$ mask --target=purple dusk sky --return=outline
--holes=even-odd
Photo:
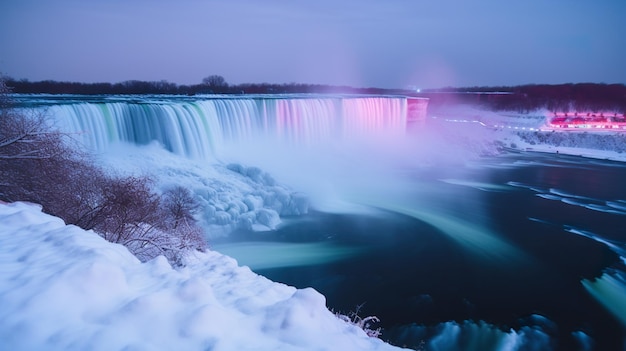
[[[502,85],[581,82],[626,83],[626,0],[537,0],[515,1],[491,0],[100,0],[2,0],[0,4],[0,73],[19,79],[94,82],[118,82],[126,80],[166,80],[180,84],[198,84],[204,76],[222,74],[228,83],[311,83],[383,88]]]

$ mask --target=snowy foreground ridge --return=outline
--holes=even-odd
[[[293,350],[397,350],[376,338],[370,338],[359,328],[337,319],[325,306],[325,298],[313,289],[298,289],[270,281],[237,264],[233,259],[215,252],[197,253],[189,256],[185,268],[174,270],[163,257],[142,264],[122,246],[107,242],[96,234],[73,226],[66,226],[62,220],[42,213],[39,206],[22,203],[0,204],[0,350]]]

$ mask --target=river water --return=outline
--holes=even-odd
[[[401,168],[403,181],[400,192],[378,192],[374,190],[351,194],[350,200],[365,210],[353,213],[335,213],[314,211],[306,217],[289,219],[276,232],[238,232],[211,245],[272,280],[302,288],[313,287],[326,296],[328,307],[338,312],[347,313],[358,308],[361,317],[373,315],[379,317],[384,339],[393,344],[423,350],[624,350],[626,290],[623,259],[626,240],[626,164],[568,156],[532,153],[511,153],[479,160],[455,169]]]

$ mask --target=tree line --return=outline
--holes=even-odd
[[[15,93],[26,94],[70,94],[91,95],[160,94],[192,95],[201,94],[279,94],[302,93],[343,93],[366,94],[390,94],[397,90],[373,88],[357,88],[346,86],[338,86],[314,84],[289,83],[285,84],[259,83],[248,83],[232,85],[227,83],[223,77],[218,75],[211,75],[202,79],[201,83],[189,85],[179,85],[164,80],[156,81],[146,81],[132,80],[116,83],[89,83],[56,81],[50,80],[36,81],[20,80],[9,77],[4,77],[5,84]]]
[[[434,107],[455,102],[462,102],[480,105],[493,110],[506,110],[522,112],[528,112],[541,109],[545,109],[555,112],[604,112],[608,111],[622,113],[626,113],[626,85],[622,84],[572,83],[568,84],[548,85],[535,85],[483,87],[449,88],[425,91],[421,96],[430,98],[429,107]]]
[[[448,104],[463,103],[472,104],[494,110],[507,110],[525,113],[541,109],[563,112],[584,111],[591,112],[612,111],[622,113],[626,113],[626,85],[620,84],[572,83],[551,85],[547,84],[536,84],[516,86],[492,86],[431,89],[419,91],[403,89],[359,88],[344,86],[294,83],[282,84],[260,83],[249,83],[230,85],[221,75],[211,75],[202,79],[201,83],[189,85],[179,85],[166,81],[145,81],[131,80],[118,83],[96,83],[64,82],[48,80],[32,82],[27,80],[18,80],[8,77],[4,78],[6,84],[14,93],[31,94],[69,94],[92,95],[159,94],[192,95],[203,94],[295,94],[300,93],[341,94],[401,95],[430,98],[429,108],[434,109]]]

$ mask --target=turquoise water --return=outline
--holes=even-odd
[[[328,307],[346,313],[363,304],[359,313],[379,316],[384,338],[394,344],[429,350],[498,350],[503,349],[554,350],[619,350],[624,346],[626,286],[624,280],[623,254],[626,240],[626,165],[616,163],[553,155],[515,154],[482,160],[457,178],[443,177],[440,171],[424,170],[409,171],[412,181],[402,194],[352,196],[351,200],[374,210],[367,214],[336,214],[316,212],[300,220],[293,220],[276,231],[263,233],[236,232],[227,242],[215,242],[214,248],[225,252],[269,278],[302,288],[311,286],[326,295]]]

